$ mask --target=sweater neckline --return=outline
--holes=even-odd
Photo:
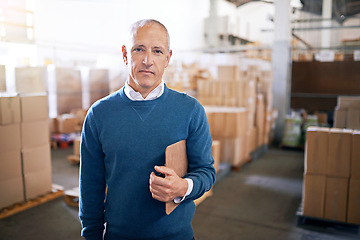
[[[129,99],[126,95],[124,90],[125,88],[124,86],[121,88],[119,92],[121,97],[125,102],[130,104],[133,105],[141,105],[143,106],[157,104],[155,103],[161,102],[165,100],[167,96],[169,91],[169,90],[165,83],[164,86],[164,90],[163,94],[159,97],[155,99],[151,100],[144,100],[134,101]]]

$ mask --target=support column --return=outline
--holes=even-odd
[[[272,52],[272,64],[274,73],[273,94],[273,106],[278,109],[279,113],[276,123],[275,134],[275,142],[280,142],[283,136],[286,114],[290,112],[291,78],[291,66],[292,62],[291,55],[291,30],[290,19],[291,11],[290,0],[278,0],[274,2],[275,6],[274,29],[274,40]]]
[[[323,0],[322,3],[322,18],[325,19],[331,19],[332,17],[332,0]],[[321,33],[321,47],[326,48],[330,47],[331,43],[331,30],[329,29],[323,29]],[[331,21],[327,20],[323,21],[322,22],[322,26],[325,27],[331,27]]]
[[[218,39],[217,32],[217,27],[218,23],[217,18],[218,0],[210,0],[209,23],[208,26],[207,32],[209,35],[208,37],[209,47],[214,48],[218,46],[217,43],[218,42],[217,37]]]

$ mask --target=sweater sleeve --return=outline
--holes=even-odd
[[[191,178],[193,181],[193,188],[190,194],[187,198],[194,200],[202,196],[205,192],[210,190],[215,181],[215,177],[216,173],[214,167],[213,168],[214,160],[212,154],[212,139],[210,133],[209,126],[205,112],[203,108],[197,101],[193,112],[189,127],[189,134],[187,140],[188,171],[184,178]]]
[[[93,110],[90,109],[85,120],[82,132],[80,154],[81,152],[79,185],[80,189],[79,204],[79,216],[81,221],[82,227],[81,235],[87,240],[94,239],[103,239],[104,221],[104,208],[105,190],[106,186],[105,181],[104,153],[103,152],[95,119]]]

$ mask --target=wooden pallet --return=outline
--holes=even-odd
[[[210,189],[210,190],[204,193],[203,196],[195,200],[194,199],[195,206],[197,206],[201,203],[207,198],[212,196],[213,194],[212,189]]]
[[[52,192],[50,192],[44,195],[42,195],[34,199],[12,205],[13,206],[6,207],[0,210],[0,219],[2,219],[31,208],[39,205],[43,203],[48,202],[55,199],[60,197],[64,195],[64,190],[62,186],[53,183],[52,188]]]
[[[301,203],[296,214],[297,220],[297,226],[300,227],[310,229],[315,229],[324,231],[336,234],[340,232],[347,235],[352,236],[360,236],[360,225],[343,222],[321,218],[309,216],[303,214],[303,210],[302,203]]]
[[[64,200],[67,205],[78,208],[79,204],[79,188],[77,187],[72,189],[64,191]]]
[[[74,155],[69,155],[67,158],[67,159],[70,163],[75,165],[80,163],[80,156]]]

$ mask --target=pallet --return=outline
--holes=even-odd
[[[15,214],[21,212],[39,205],[50,201],[60,197],[63,196],[64,192],[63,187],[59,185],[53,183],[52,188],[52,192],[50,192],[44,195],[38,196],[37,198],[33,199],[20,203],[18,203],[8,207],[6,207],[0,210],[0,219],[3,219],[10,216]]]
[[[212,196],[213,194],[212,189],[210,189],[210,190],[204,193],[203,196],[202,196],[199,198],[195,200],[194,199],[195,206],[197,206],[201,203],[207,198]]]
[[[303,228],[321,231],[335,233],[333,234],[338,233],[340,232],[347,235],[352,236],[360,236],[360,225],[353,224],[349,223],[326,219],[309,216],[304,215],[302,209],[302,204],[301,204],[296,214],[297,220],[297,226]]]
[[[67,159],[70,163],[75,165],[80,163],[80,156],[74,155],[69,155],[67,158]]]
[[[72,189],[64,191],[64,200],[67,205],[78,208],[79,204],[79,188],[77,187]]]

